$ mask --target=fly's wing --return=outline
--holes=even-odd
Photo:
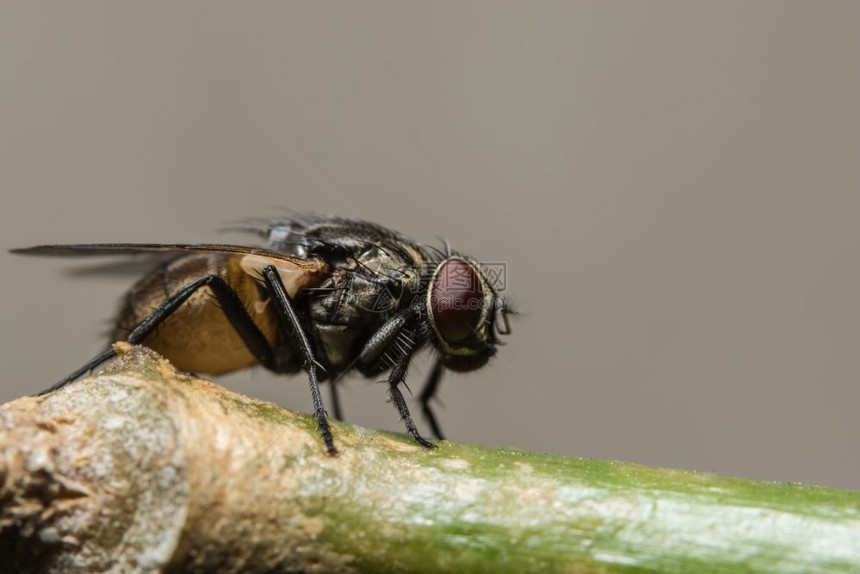
[[[102,243],[98,244],[79,244],[45,245],[9,250],[13,254],[51,256],[62,256],[67,257],[119,255],[184,253],[195,252],[212,253],[212,252],[268,256],[274,258],[284,258],[284,255],[274,251],[262,248],[228,244],[160,244],[138,243]]]
[[[111,244],[87,244],[45,245],[9,250],[13,254],[48,256],[77,257],[122,255],[126,256],[143,254],[154,257],[156,261],[164,257],[174,257],[191,254],[222,254],[236,257],[243,272],[260,279],[263,268],[272,264],[278,271],[291,297],[305,287],[317,285],[331,274],[324,260],[316,258],[299,258],[263,248],[226,244],[155,244],[113,243]]]

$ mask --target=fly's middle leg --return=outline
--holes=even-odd
[[[320,432],[325,443],[328,453],[333,455],[337,453],[332,436],[321,394],[317,374],[318,364],[308,338],[298,318],[278,272],[275,267],[270,265],[262,269],[262,275],[272,296],[281,328],[294,334],[296,345],[302,354],[305,362],[305,367],[307,371],[314,409]]]

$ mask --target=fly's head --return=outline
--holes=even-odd
[[[499,297],[487,274],[477,262],[462,256],[450,256],[440,262],[435,268],[427,287],[426,302],[426,312],[431,329],[431,338],[441,355],[443,364],[453,371],[470,371],[483,366],[496,351],[497,335],[506,335],[510,333],[508,317],[509,312],[503,299]]]

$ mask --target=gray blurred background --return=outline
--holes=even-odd
[[[600,2],[145,2],[4,2],[0,22],[0,157],[2,277],[2,401],[38,391],[82,364],[104,346],[100,336],[131,279],[70,278],[71,261],[10,257],[7,248],[52,242],[244,240],[215,232],[224,222],[284,207],[370,219],[431,243],[442,237],[475,258],[508,263],[508,292],[523,313],[497,360],[477,373],[444,379],[439,417],[449,436],[461,441],[720,472],[729,475],[860,488],[860,224],[860,3],[832,1]],[[305,411],[311,406],[304,377],[275,377],[258,368],[220,379],[228,387]],[[354,377],[343,393],[348,420],[372,427],[402,428],[382,386]],[[411,373],[412,390],[419,389],[429,362],[425,357]]]

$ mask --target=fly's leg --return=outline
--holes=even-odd
[[[414,314],[413,309],[406,309],[390,318],[373,334],[354,360],[329,380],[332,406],[335,418],[343,420],[337,385],[342,374],[350,370],[355,364],[368,365],[376,361],[379,357],[397,338],[408,321]]]
[[[83,366],[53,385],[39,392],[36,396],[43,396],[61,388],[85,374],[91,371],[106,361],[112,358],[116,355],[116,351],[112,347],[107,349],[89,361]]]
[[[408,322],[413,317],[414,312],[411,308],[407,308],[391,317],[373,333],[358,355],[357,361],[363,365],[368,365],[377,360],[384,351],[392,345]]]
[[[337,381],[335,377],[332,377],[329,381],[330,389],[330,399],[335,419],[343,420],[343,415],[339,396],[337,386]]]
[[[435,437],[441,440],[444,439],[436,418],[430,405],[430,401],[434,398],[444,370],[441,360],[437,358],[426,383],[419,397],[419,401],[422,407],[422,411],[430,426]]]
[[[378,359],[386,349],[392,348],[403,330],[414,315],[414,310],[406,309],[389,319],[372,335],[359,354],[358,361],[364,365],[369,365]],[[405,400],[399,388],[399,384],[403,382],[409,364],[414,353],[414,344],[407,343],[408,349],[400,350],[401,358],[395,364],[388,378],[389,393],[409,433],[418,443],[427,448],[435,448],[435,445],[424,439],[418,431],[410,414]],[[434,430],[438,436],[438,428],[435,424],[435,420],[431,420]],[[422,407],[426,409],[422,402]]]
[[[275,364],[274,354],[268,341],[253,321],[235,291],[220,276],[210,275],[194,281],[162,303],[151,315],[132,330],[126,340],[132,344],[139,344],[199,289],[208,286],[214,294],[223,312],[250,351],[264,367],[274,370]],[[111,347],[95,357],[82,367],[47,389],[37,395],[41,396],[59,389],[117,355],[116,351]]]
[[[314,357],[313,350],[296,314],[279,274],[274,266],[269,265],[262,270],[262,275],[272,296],[281,326],[284,330],[293,332],[296,344],[303,356],[308,374],[315,415],[317,419],[320,432],[325,443],[328,453],[333,455],[337,453],[334,443],[321,396],[317,375],[318,364]]]
[[[436,445],[428,441],[421,436],[410,414],[405,400],[398,386],[404,379],[412,356],[411,352],[404,355],[395,365],[389,375],[388,382],[390,395],[409,433],[415,441],[425,448],[436,448]]]

